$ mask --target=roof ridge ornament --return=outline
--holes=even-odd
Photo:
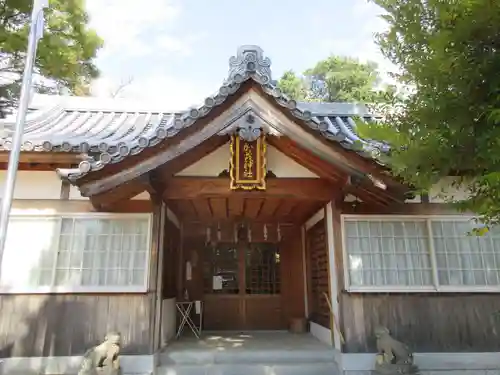
[[[270,66],[271,66],[271,61],[268,57],[264,57],[263,49],[255,45],[243,45],[238,48],[236,56],[232,56],[229,60],[229,71],[228,80],[240,83],[247,77],[252,75],[262,84],[267,84],[271,82],[272,78]]]
[[[255,117],[252,113],[248,113],[245,118],[244,124],[239,126],[237,133],[240,138],[248,142],[253,142],[257,140],[262,135],[262,130],[260,122],[256,121]]]

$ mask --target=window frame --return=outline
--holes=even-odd
[[[132,219],[136,218],[147,219],[148,224],[147,239],[147,249],[145,262],[145,273],[143,285],[139,286],[71,286],[16,286],[12,287],[5,285],[1,285],[1,273],[0,276],[0,294],[96,294],[100,293],[113,294],[117,293],[138,294],[143,294],[148,292],[150,279],[152,244],[153,234],[153,213],[113,213],[91,212],[84,213],[60,212],[34,212],[30,211],[11,214],[9,218],[49,218],[54,218],[58,219],[59,231],[59,235],[56,240],[58,245],[61,237],[61,231],[63,219]],[[52,270],[54,273],[57,266],[57,262],[55,262]],[[57,261],[57,253],[55,253],[54,256]],[[2,264],[4,259],[2,256]]]
[[[346,291],[352,293],[500,293],[500,285],[496,286],[454,286],[440,285],[438,277],[437,260],[434,245],[431,225],[432,221],[471,221],[476,217],[472,215],[373,215],[341,214],[341,237],[343,262],[344,282]],[[346,243],[346,232],[345,221],[398,221],[403,220],[426,223],[426,234],[431,267],[433,286],[400,286],[396,285],[376,286],[355,286],[351,285],[349,269],[348,253]]]

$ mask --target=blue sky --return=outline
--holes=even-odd
[[[266,55],[271,58],[273,77],[278,78],[287,68],[302,72],[330,54],[348,55],[365,60],[369,59],[378,62],[383,70],[390,69],[390,65],[384,61],[373,41],[373,33],[383,30],[385,25],[379,17],[380,9],[366,0],[146,0],[138,2],[134,0],[87,0],[87,8],[91,17],[91,24],[105,40],[105,45],[96,62],[103,74],[94,86],[94,95],[106,96],[123,82],[132,81],[119,95],[123,97],[160,104],[169,109],[181,109],[201,102],[203,98],[216,90],[227,74],[229,56],[233,55],[240,44],[256,44],[262,47]]]

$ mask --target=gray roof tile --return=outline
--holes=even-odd
[[[22,150],[27,151],[57,151],[89,153],[88,158],[80,163],[79,168],[59,170],[62,176],[75,180],[93,170],[100,170],[107,164],[119,162],[129,155],[137,154],[146,148],[154,146],[166,138],[171,137],[184,128],[190,126],[228,98],[247,80],[254,80],[280,105],[328,139],[338,142],[347,149],[352,149],[366,157],[371,158],[380,152],[386,151],[388,147],[381,143],[362,140],[356,133],[354,116],[360,117],[366,121],[374,121],[373,117],[363,105],[344,103],[298,103],[288,98],[276,87],[271,79],[270,61],[258,46],[242,46],[238,51],[237,56],[231,58],[229,75],[216,94],[205,99],[203,105],[183,112],[165,112],[146,110],[126,110],[122,108],[100,108],[99,102],[90,103],[95,97],[86,101],[75,97],[49,109],[41,109],[29,114],[26,122]],[[0,149],[10,150],[14,123],[11,119],[0,121],[6,131],[6,136],[0,139]],[[75,105],[75,101],[80,101],[80,105]],[[353,147],[357,143],[362,147]]]

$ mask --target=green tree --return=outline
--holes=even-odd
[[[34,70],[37,78],[35,88],[38,92],[59,92],[66,90],[73,94],[83,94],[87,92],[91,81],[97,77],[99,72],[93,61],[103,42],[96,32],[87,26],[89,20],[84,8],[84,0],[50,0],[50,8],[45,10],[45,26],[44,35],[38,45],[36,61]],[[24,65],[24,58],[27,46],[32,5],[34,0],[0,0],[0,116],[5,115],[6,111],[14,105],[19,96],[21,76]]]
[[[307,91],[307,87],[305,84],[304,80],[297,76],[294,71],[288,69],[282,76],[278,82],[278,87],[287,95],[295,100],[299,101],[303,101],[306,99]]]
[[[386,11],[383,16],[389,24],[388,31],[377,36],[378,43],[384,55],[400,68],[399,80],[413,88],[413,92],[405,98],[390,112],[386,113],[386,120],[378,125],[360,126],[363,134],[374,139],[385,140],[391,144],[392,150],[386,161],[395,174],[424,190],[444,176],[459,175],[457,185],[468,190],[471,199],[461,202],[453,202],[459,209],[476,211],[487,225],[500,224],[500,37],[500,2],[487,0],[373,0]]]
[[[384,99],[388,92],[393,92],[392,88],[382,85],[377,65],[373,62],[361,63],[359,60],[347,57],[331,56],[326,59],[320,61],[311,69],[306,70],[302,76],[298,76],[292,71],[285,72],[278,82],[278,86],[290,97],[296,100],[335,102],[358,102],[369,103],[378,102]]]

